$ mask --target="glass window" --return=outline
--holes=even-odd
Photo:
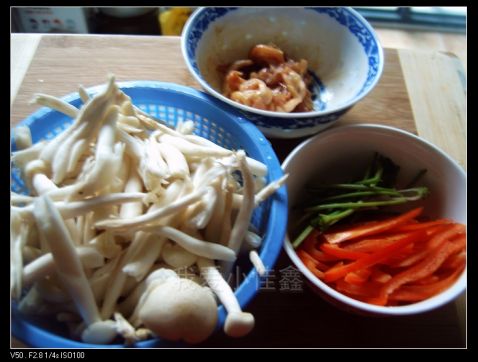
[[[377,26],[400,28],[406,28],[441,31],[460,32],[466,32],[467,7],[450,6],[448,7],[356,7],[355,9],[359,12],[372,23]]]

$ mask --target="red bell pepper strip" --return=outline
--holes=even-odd
[[[419,207],[395,217],[390,218],[380,222],[372,224],[366,224],[343,231],[325,233],[324,236],[327,242],[334,244],[353,239],[359,237],[372,235],[393,229],[420,215],[423,211],[423,207]]]
[[[410,302],[417,302],[431,297],[445,290],[450,287],[461,274],[465,266],[464,262],[461,266],[456,269],[447,277],[443,279],[430,284],[422,285],[417,285],[403,286],[399,289],[394,292],[389,296],[389,300],[403,301]]]
[[[452,256],[445,261],[442,265],[443,270],[444,269],[451,269],[453,270],[458,268],[462,265],[466,264],[466,252],[464,251],[462,252]]]
[[[388,245],[392,244],[402,237],[408,233],[401,233],[396,235],[390,235],[381,237],[362,239],[364,240],[357,241],[343,247],[343,249],[356,251],[366,253],[374,252]]]
[[[370,277],[371,280],[375,282],[383,284],[389,281],[392,277],[390,274],[385,272],[381,270],[376,266],[375,265],[372,269],[372,273]]]
[[[417,241],[424,237],[426,234],[422,229],[405,235],[400,239],[394,243],[383,248],[375,252],[348,264],[341,266],[341,267],[329,269],[324,275],[324,280],[327,282],[332,282],[344,277],[347,273],[372,266],[391,257],[401,250],[409,244]]]
[[[378,298],[372,298],[368,301],[373,304],[382,305],[386,305],[388,300],[388,296],[401,286],[408,283],[424,278],[434,273],[448,257],[464,249],[466,245],[465,237],[457,240],[457,242],[453,242],[446,240],[429,254],[426,258],[419,263],[397,274],[381,288]],[[324,276],[327,281],[327,272]]]
[[[329,269],[331,267],[320,261],[315,259],[309,254],[304,250],[301,249],[297,251],[297,254],[302,261],[304,262],[304,260],[309,260],[315,267],[321,271],[325,271]]]
[[[444,218],[436,220],[425,222],[420,222],[401,226],[395,229],[398,232],[404,232],[413,231],[421,229],[428,229],[428,228],[433,226],[449,224],[453,223],[453,221],[449,219]]]
[[[320,246],[320,249],[327,254],[330,255],[343,259],[347,259],[355,260],[366,256],[370,254],[368,254],[363,252],[351,250],[348,250],[335,245],[326,243],[322,243]]]
[[[341,259],[334,256],[333,256],[325,254],[323,251],[319,250],[316,246],[318,242],[319,233],[318,235],[318,233],[313,236],[312,234],[305,240],[299,248],[304,250],[311,256],[315,259],[322,262],[327,262],[340,260]]]
[[[440,245],[446,240],[459,235],[465,233],[465,226],[462,224],[457,224],[452,224],[447,227],[444,231],[438,234],[437,234],[427,242],[427,247],[431,249],[435,248],[439,245]]]
[[[301,260],[307,268],[308,269],[318,278],[322,280],[324,275],[324,273],[318,269],[317,268],[315,263],[314,265],[313,259],[304,257],[306,258],[302,259],[301,257]]]
[[[372,273],[373,272],[369,269],[361,269],[354,272],[349,273],[344,277],[344,281],[351,284],[358,285],[363,285],[368,280]]]
[[[367,282],[361,285],[353,284],[349,283],[342,279],[335,283],[335,286],[338,291],[353,297],[363,297],[358,299],[364,300],[371,297],[376,296],[380,287],[380,286],[375,283],[371,282]]]

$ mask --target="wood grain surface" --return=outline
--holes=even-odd
[[[466,296],[462,295],[457,301],[425,314],[398,318],[373,318],[354,315],[335,308],[313,293],[302,278],[299,291],[281,290],[282,272],[293,264],[282,251],[275,269],[276,273],[268,288],[263,287],[246,309],[256,315],[256,327],[250,335],[240,339],[232,339],[219,332],[198,347],[328,347],[351,348],[357,347],[462,348],[466,346]],[[114,73],[118,81],[149,80],[172,82],[201,89],[188,71],[182,58],[179,37],[151,37],[72,35],[43,35],[12,104],[11,127],[39,108],[28,104],[33,95],[38,92],[61,96],[77,91],[79,83],[87,87],[104,83],[109,72]],[[461,66],[447,55],[435,53],[418,54],[396,49],[385,49],[386,64],[381,80],[375,89],[340,120],[337,124],[360,123],[376,123],[394,126],[425,137],[441,147],[465,167],[466,155],[466,129],[465,116],[466,88],[462,80]],[[279,157],[283,159],[301,139],[295,140],[270,140]],[[446,138],[452,133],[452,143]],[[17,341],[13,346],[21,346]]]
[[[182,57],[179,41],[177,37],[138,37],[60,36],[43,36],[14,102],[11,123],[15,124],[37,109],[37,106],[28,104],[34,93],[44,93],[60,96],[77,91],[79,83],[86,87],[105,83],[108,72],[115,74],[118,81],[139,80],[151,80],[176,83],[202,89],[190,74]],[[385,49],[386,64],[382,77],[378,85],[368,96],[341,119],[341,123],[363,122],[388,124],[416,133],[416,128],[406,87],[400,65],[397,50]]]
[[[418,102],[412,102],[414,118],[418,120],[428,120],[428,122],[416,122],[418,134],[422,137],[440,147],[466,169],[466,142],[467,132],[466,117],[466,77],[459,58],[438,52],[427,53],[426,62],[421,53],[416,51],[401,51],[400,56],[402,72],[406,82],[408,95],[410,99],[422,100]],[[416,79],[414,75],[420,75],[420,78]]]

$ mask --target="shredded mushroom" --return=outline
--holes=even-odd
[[[79,91],[83,104],[79,109],[55,97],[42,94],[36,95],[34,102],[54,109],[74,118],[73,124],[54,139],[32,144],[29,127],[21,127],[15,132],[18,149],[12,156],[13,163],[19,168],[27,187],[31,190],[30,196],[11,193],[11,297],[18,300],[20,312],[41,315],[56,315],[57,320],[66,323],[74,338],[79,338],[88,343],[103,344],[110,343],[119,336],[129,345],[156,334],[162,338],[197,343],[208,337],[214,330],[217,320],[217,306],[214,293],[229,313],[225,326],[225,333],[235,337],[247,334],[254,327],[254,316],[242,311],[231,288],[217,270],[218,263],[224,263],[230,269],[241,253],[248,253],[252,263],[262,276],[264,267],[255,249],[260,248],[261,236],[250,226],[252,210],[284,184],[285,177],[265,184],[267,169],[264,164],[247,156],[243,150],[229,150],[193,133],[194,122],[186,120],[173,129],[164,122],[155,119],[132,104],[132,99],[117,87],[111,75],[105,88],[96,95],[89,95],[81,85]]]

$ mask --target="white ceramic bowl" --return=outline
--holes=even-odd
[[[428,169],[420,184],[428,187],[431,195],[423,201],[424,214],[433,218],[446,217],[466,225],[466,190],[467,180],[465,170],[438,148],[425,140],[405,131],[392,127],[368,124],[358,124],[339,127],[327,130],[305,141],[295,148],[282,164],[284,171],[289,174],[287,185],[289,200],[289,219],[292,223],[294,219],[293,207],[300,202],[303,192],[304,186],[312,180],[319,182],[339,182],[346,175],[355,175],[359,176],[376,151],[390,158],[401,167],[398,183],[408,182],[421,169]],[[450,288],[435,296],[426,300],[405,306],[387,307],[371,305],[348,297],[335,290],[314,276],[299,259],[287,236],[284,245],[286,252],[294,264],[304,275],[318,294],[340,308],[356,313],[368,315],[404,315],[420,313],[431,310],[452,301],[466,289],[466,267],[462,274]]]
[[[370,92],[377,83],[382,73],[384,61],[382,48],[374,31],[368,22],[352,8],[342,7],[295,8],[268,7],[270,8],[200,8],[190,17],[183,30],[182,37],[182,53],[190,72],[206,91],[229,105],[238,109],[268,137],[289,138],[306,136],[317,132],[333,124],[336,120]],[[246,58],[250,49],[256,44],[274,42],[294,60],[306,59],[315,79],[313,94],[318,95],[314,101],[314,111],[297,113],[274,112],[261,110],[240,104],[222,95],[222,76],[217,66],[231,63],[236,60]]]

